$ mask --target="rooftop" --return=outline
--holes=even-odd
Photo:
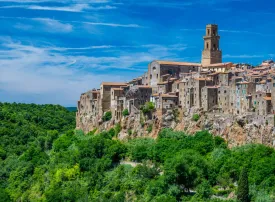
[[[201,66],[201,64],[199,63],[183,62],[179,62],[169,61],[156,60],[156,62],[157,62],[161,65],[170,65],[185,66]]]
[[[127,84],[126,83],[118,82],[102,82],[101,85],[110,86],[122,86],[122,85],[126,86]]]
[[[214,67],[219,67],[230,66],[228,65],[232,66],[234,64],[230,62],[226,62],[228,63],[217,63],[203,66],[203,68]]]
[[[177,98],[179,96],[167,94],[162,94],[159,96],[167,98]]]

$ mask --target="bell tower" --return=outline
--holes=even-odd
[[[205,66],[210,64],[221,63],[222,61],[222,52],[219,48],[219,43],[220,37],[218,34],[218,25],[214,24],[208,24],[206,27],[206,35],[202,38],[204,38],[204,49],[202,53],[202,66]]]

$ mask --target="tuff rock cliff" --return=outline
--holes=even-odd
[[[274,121],[266,121],[265,123],[254,121],[247,122],[247,117],[219,114],[206,114],[198,110],[193,112],[199,116],[199,120],[194,120],[191,113],[188,115],[182,112],[168,110],[166,114],[159,116],[155,113],[145,115],[141,112],[136,112],[122,118],[119,123],[113,120],[105,122],[98,118],[86,114],[79,117],[77,115],[77,129],[80,129],[87,133],[94,130],[97,133],[113,128],[117,124],[121,125],[121,130],[118,135],[119,139],[142,137],[149,137],[156,138],[159,132],[163,128],[171,128],[179,131],[183,131],[191,135],[201,130],[207,130],[215,136],[220,136],[228,142],[229,147],[233,147],[250,143],[259,143],[275,147],[275,140]]]

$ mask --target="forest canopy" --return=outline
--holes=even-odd
[[[208,131],[201,131],[192,136],[187,134],[169,129],[163,129],[159,134],[157,139],[145,138],[138,138],[121,141],[116,138],[118,125],[114,129],[97,134],[91,132],[86,135],[81,131],[75,129],[75,112],[71,112],[65,108],[57,105],[16,104],[0,103],[0,201],[130,201],[169,201],[213,201],[211,202],[244,200],[253,201],[265,201],[270,202],[275,200],[275,150],[266,146],[253,144],[229,149],[226,142],[222,138],[212,136]]]

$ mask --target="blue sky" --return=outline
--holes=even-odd
[[[206,24],[215,23],[219,25],[221,40],[220,46],[223,52],[223,61],[242,62],[258,64],[263,60],[275,57],[274,41],[275,31],[275,17],[274,10],[275,2],[271,1],[245,0],[187,0],[183,1],[169,0],[164,1],[158,0],[124,0],[118,1],[104,0],[0,0],[0,102],[21,102],[42,104],[46,103],[59,104],[66,106],[75,106],[81,93],[99,86],[102,81],[127,81],[144,73],[147,69],[147,64],[154,59],[181,61],[200,62],[203,45],[203,37]]]

